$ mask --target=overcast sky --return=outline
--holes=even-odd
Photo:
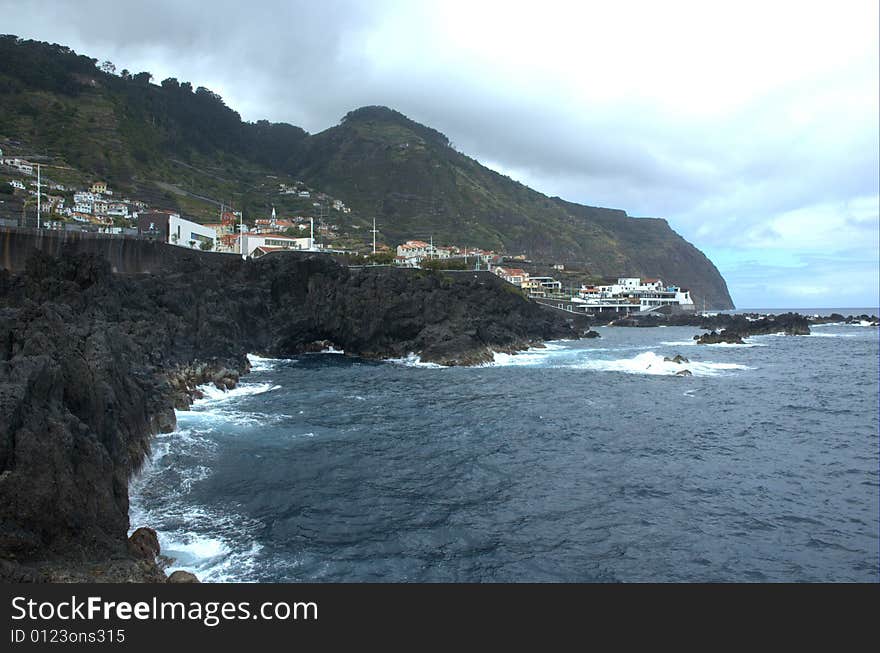
[[[202,1],[0,0],[1,32],[58,43],[129,70],[152,72],[156,82],[170,76],[215,90],[247,120],[267,119],[294,123],[314,133],[333,125],[350,109],[369,104],[385,104],[445,133],[458,149],[544,193],[587,204],[626,209],[630,215],[662,217],[713,260],[725,276],[737,307],[877,307],[880,290],[880,177],[878,1],[804,2],[581,2],[381,1]]]

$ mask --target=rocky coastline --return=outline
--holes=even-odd
[[[880,325],[880,321],[877,316],[864,314],[845,316],[835,313],[825,316],[806,316],[790,312],[777,315],[767,315],[758,313],[705,315],[692,313],[680,313],[669,315],[661,313],[651,313],[644,315],[631,315],[609,321],[608,326],[632,327],[689,326],[704,329],[706,333],[693,336],[698,344],[744,344],[744,339],[751,336],[781,333],[787,335],[811,335],[810,327],[825,324],[859,324],[876,327]]]
[[[551,339],[574,339],[591,333],[585,320],[545,311],[492,275],[346,268],[320,256],[274,255],[255,261],[186,258],[169,265],[159,274],[112,274],[108,261],[95,255],[71,252],[55,258],[35,251],[22,274],[0,273],[0,580],[16,582],[136,581],[163,582],[161,555],[146,529],[139,529],[128,539],[128,483],[149,454],[152,435],[175,429],[174,409],[188,408],[205,382],[230,390],[249,369],[247,353],[280,358],[331,346],[365,358],[394,358],[416,353],[425,361],[448,365],[471,365],[489,361],[496,351],[515,352]]]

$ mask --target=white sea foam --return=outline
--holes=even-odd
[[[189,429],[181,429],[173,433],[163,435],[163,440],[130,486],[130,525],[132,531],[141,526],[149,526],[157,530],[162,555],[172,560],[165,573],[181,569],[195,573],[203,581],[221,582],[247,579],[255,564],[255,557],[262,547],[249,535],[258,527],[257,523],[236,514],[235,505],[226,510],[192,505],[189,497],[193,484],[209,476],[212,470],[205,464],[179,469],[180,461],[177,456],[206,455],[201,447],[206,440]],[[164,477],[173,467],[181,477],[170,486]],[[175,459],[167,465],[163,459],[170,453],[175,453]],[[153,507],[147,510],[145,503]]]
[[[198,385],[198,389],[202,392],[204,396],[194,402],[194,405],[201,405],[226,401],[244,396],[261,394],[267,392],[280,389],[281,385],[273,385],[269,383],[239,383],[236,387],[230,390],[222,390],[211,384]]]
[[[247,354],[247,357],[251,366],[251,372],[267,371],[271,370],[282,364],[296,362],[291,359],[278,359],[261,357],[253,354]]]
[[[855,334],[847,333],[812,333],[807,337],[832,338],[853,338],[858,336]]]
[[[768,345],[752,342],[747,339],[742,344],[730,343],[715,343],[700,345],[702,346],[724,348],[740,348],[763,347]],[[694,346],[698,344],[697,341],[692,339],[688,341],[662,341],[660,344],[673,347],[686,346]]]
[[[514,354],[499,352],[494,352],[493,357],[493,361],[484,365],[487,366],[515,366],[530,365],[528,366],[538,365],[546,362],[550,356],[550,352],[546,352],[538,350],[529,350]]]
[[[837,327],[866,327],[875,326],[873,322],[862,320],[858,322],[853,322],[849,323],[843,322],[826,323],[820,324],[810,325],[811,329],[814,328]]]
[[[201,581],[220,582],[247,580],[247,573],[254,568],[254,559],[263,547],[257,542],[249,539],[239,542],[223,535],[219,536],[207,535],[191,531],[176,531],[164,532],[160,530],[158,534],[161,553],[172,561],[165,571],[170,574],[177,570],[184,570],[194,573]],[[187,523],[196,518],[210,520],[211,515],[199,514],[187,515]],[[229,524],[230,519],[221,519],[217,526],[224,531]]]
[[[512,354],[501,352],[494,352],[493,361],[482,365],[487,367],[516,366],[534,366],[539,365],[557,360],[561,356],[578,352],[559,342],[548,342],[542,347],[534,347]]]
[[[386,361],[392,363],[408,367],[416,367],[425,368],[442,369],[447,367],[436,363],[428,362],[422,362],[419,356],[411,351],[406,357],[386,359]]]
[[[227,554],[230,548],[221,540],[217,538],[201,537],[194,535],[178,540],[170,536],[160,536],[160,544],[163,554],[174,559],[182,567],[189,567],[201,564]]]
[[[207,433],[232,425],[244,427],[249,427],[280,423],[293,418],[289,415],[282,413],[269,413],[241,411],[220,402],[216,407],[211,404],[198,405],[197,410],[176,412],[179,424],[193,426]]]
[[[337,349],[332,345],[330,345],[330,346],[320,352],[320,353],[325,354],[339,354],[341,355],[345,353],[344,350]]]
[[[612,360],[602,359],[594,359],[583,361],[573,366],[582,369],[619,372],[634,374],[659,375],[673,375],[684,370],[689,370],[693,376],[716,376],[728,371],[754,369],[741,364],[698,361],[692,361],[680,364],[669,361],[664,361],[664,357],[652,352],[644,352],[632,358]]]

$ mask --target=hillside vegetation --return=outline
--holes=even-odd
[[[280,212],[313,210],[311,202],[278,192],[279,184],[299,182],[345,202],[353,213],[334,217],[343,239],[366,243],[372,218],[378,220],[381,240],[392,246],[410,237],[487,248],[578,268],[594,276],[639,275],[661,278],[690,288],[697,301],[718,309],[733,307],[724,281],[711,261],[659,219],[631,218],[623,211],[579,205],[544,195],[490,169],[453,148],[445,135],[384,106],[365,107],[349,112],[338,125],[313,135],[287,123],[246,122],[213,91],[171,78],[154,84],[149,72],[120,71],[58,45],[1,36],[0,41],[0,138],[23,154],[73,168],[72,178],[101,178],[122,191],[156,205],[177,209],[204,221],[216,219],[219,202],[231,203],[251,217],[265,217],[274,205]]]

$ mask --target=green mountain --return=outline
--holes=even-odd
[[[378,222],[382,240],[392,246],[407,239],[433,237],[436,242],[489,248],[524,255],[539,263],[563,263],[592,277],[625,275],[658,277],[690,288],[697,301],[719,309],[733,307],[726,285],[716,268],[699,250],[675,233],[664,220],[628,217],[624,211],[578,205],[544,195],[490,169],[453,148],[443,134],[386,107],[364,107],[348,113],[338,125],[313,135],[286,123],[245,122],[214,93],[171,78],[154,85],[148,72],[116,74],[112,67],[61,46],[3,36],[0,40],[0,139],[17,144],[22,153],[74,169],[54,175],[103,179],[131,196],[206,220],[216,218],[217,202],[230,202],[249,216],[264,217],[274,204],[282,212],[315,212],[312,201],[278,193],[279,184],[302,182],[306,187],[339,199],[352,208],[352,214],[333,213],[341,244],[367,243],[372,217]]]

